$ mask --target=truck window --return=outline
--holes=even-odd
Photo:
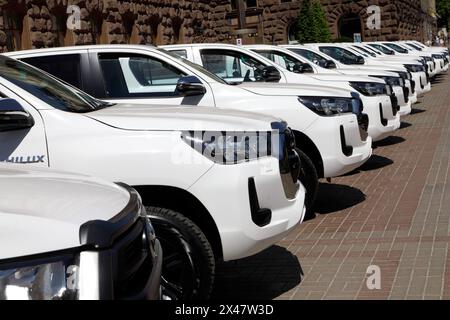
[[[266,66],[250,56],[240,52],[231,50],[203,49],[205,50],[201,50],[201,55],[203,67],[210,71],[229,83],[235,84],[237,83],[257,81],[262,70]]]
[[[141,97],[156,96],[160,97],[177,95],[176,90],[177,83],[180,78],[187,75],[165,62],[148,56],[128,54],[100,54],[98,55],[106,92],[106,97],[111,98],[120,98]]]
[[[187,59],[187,51],[185,50],[170,50],[170,52],[171,52],[178,56],[182,58]]]
[[[80,66],[80,54],[59,54],[57,55],[46,56],[38,57],[32,57],[20,59],[21,60],[40,69],[45,71],[66,82],[78,88],[82,89],[81,75]]]
[[[364,58],[362,61],[358,60],[358,56],[350,51],[339,47],[326,46],[322,46],[318,48],[321,52],[344,64],[348,65],[355,64],[364,64]]]

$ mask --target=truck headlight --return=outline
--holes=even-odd
[[[405,86],[405,82],[403,78],[399,77],[383,76],[372,76],[375,77],[385,80],[385,82],[391,86],[401,86],[401,87]]]
[[[78,256],[67,255],[49,259],[39,259],[30,261],[18,262],[17,265],[0,264],[0,300],[74,300],[78,298]]]
[[[320,97],[304,96],[300,96],[297,100],[316,113],[320,115],[326,116],[330,116],[342,114],[347,113],[352,113],[359,114],[362,110],[362,104],[360,99],[356,98],[334,97]]]
[[[272,132],[232,132],[192,131],[182,132],[182,138],[184,142],[209,159],[216,163],[227,165],[251,161],[263,157],[271,155],[272,136]]]
[[[387,95],[388,93],[388,89],[386,84],[379,83],[373,82],[350,82],[350,85],[356,90],[360,93],[366,96],[370,96]]]
[[[410,72],[425,72],[425,67],[423,65],[415,64],[405,64],[404,67]]]

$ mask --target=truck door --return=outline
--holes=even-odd
[[[206,93],[196,96],[184,97],[177,92],[176,86],[180,78],[192,75],[176,66],[172,61],[163,57],[157,56],[150,52],[145,54],[129,52],[100,52],[90,48],[89,53],[91,67],[97,71],[98,68],[100,77],[99,82],[104,83],[104,91],[102,95],[96,97],[110,102],[119,103],[128,103],[154,105],[188,105],[211,106],[215,105],[214,97],[207,82],[199,79],[206,88]]]
[[[0,84],[0,99],[10,98],[16,100],[24,110],[32,117],[34,124],[30,128],[14,130],[9,130],[5,131],[0,128],[0,162],[8,162],[22,164],[31,164],[35,166],[49,166],[46,138],[44,125],[41,117],[38,111],[23,99],[14,93],[1,83]],[[2,120],[2,113],[0,109],[0,123]],[[6,116],[3,114],[3,121]],[[7,110],[6,106],[3,110]],[[4,102],[8,102],[6,99]]]

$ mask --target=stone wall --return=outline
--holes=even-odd
[[[236,26],[230,22],[231,0],[182,0],[178,1],[162,0],[20,0],[13,1],[0,0],[0,51],[70,45],[105,43],[164,44],[200,42],[234,42]],[[382,29],[378,31],[364,30],[365,40],[381,39],[422,38],[424,23],[428,18],[420,9],[421,0],[366,0],[356,1],[334,0],[321,0],[326,9],[330,27],[334,37],[338,34],[337,27],[339,18],[346,13],[354,13],[360,16],[364,25],[367,17],[366,8],[373,3],[382,7]],[[290,2],[282,2],[278,0],[257,0],[262,20],[258,25],[260,33],[258,41],[268,43],[286,43],[290,26],[295,26],[302,0],[294,0]],[[66,11],[69,5],[77,5],[81,10],[81,27],[75,30],[68,30],[66,26],[68,15]]]

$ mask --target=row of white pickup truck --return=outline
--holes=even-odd
[[[191,44],[160,47],[128,45],[102,45],[56,48],[11,52],[0,56],[0,162],[0,206],[0,299],[207,299],[213,290],[216,262],[245,258],[261,251],[280,240],[307,216],[313,215],[320,178],[330,179],[350,172],[364,164],[372,156],[372,143],[390,137],[400,127],[401,117],[410,113],[418,98],[431,90],[430,78],[448,71],[449,55],[448,49],[427,47],[416,41],[397,42],[343,43],[276,46],[266,45],[238,46],[223,44]]]

